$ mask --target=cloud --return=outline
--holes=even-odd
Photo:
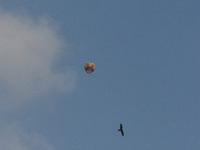
[[[0,132],[0,149],[5,150],[37,150],[35,149],[44,150],[53,150],[52,146],[48,142],[46,138],[39,134],[33,131],[27,131],[25,126],[16,125],[17,119],[11,115],[16,109],[33,102],[37,100],[42,100],[44,96],[47,96],[56,93],[67,93],[73,91],[75,84],[75,72],[65,63],[60,63],[58,60],[64,50],[67,50],[65,42],[59,35],[58,37],[57,27],[50,21],[44,17],[34,20],[27,16],[17,15],[0,10],[0,107],[1,117],[0,121],[1,125]],[[66,66],[59,67],[57,62]],[[27,120],[22,118],[20,122]],[[30,128],[34,130],[34,126]],[[66,68],[63,71],[62,68]],[[4,118],[9,118],[8,120]]]
[[[59,73],[52,69],[52,67],[56,61],[59,55],[66,46],[63,41],[58,35],[56,30],[52,27],[47,19],[43,18],[34,21],[30,18],[26,16],[19,16],[9,13],[3,12],[1,9],[0,18],[0,96],[1,100],[0,103],[1,107],[15,107],[42,95],[46,95],[53,92],[53,91],[66,93],[70,91],[74,88],[75,84],[75,75],[66,65],[66,70]]]
[[[33,132],[28,132],[21,129],[18,125],[14,124],[14,125],[3,128],[4,129],[0,131],[0,149],[5,150],[53,150],[53,148],[44,137]]]

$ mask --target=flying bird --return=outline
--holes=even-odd
[[[119,132],[120,130],[123,137],[124,135],[124,133],[122,124],[120,124],[120,129],[118,129]]]

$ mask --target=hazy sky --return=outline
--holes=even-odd
[[[5,150],[113,150],[190,150],[199,150],[200,144],[200,69],[200,2],[196,0],[87,0],[36,0],[32,1],[16,0],[0,0],[0,7],[0,142],[0,149]],[[95,73],[87,74],[84,70],[84,64],[88,61],[94,62],[96,66]],[[123,138],[118,130],[120,123],[124,126],[125,135]]]

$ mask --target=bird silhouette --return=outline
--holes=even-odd
[[[120,129],[118,129],[119,132],[120,130],[123,137],[124,135],[124,133],[122,124],[120,124]]]

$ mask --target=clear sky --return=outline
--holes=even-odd
[[[36,0],[32,1],[18,0],[0,0],[0,8],[0,114],[0,150],[112,150],[199,150],[200,146],[200,40],[200,2],[196,0],[63,0]],[[95,73],[87,74],[84,70],[84,64],[88,61],[94,62],[96,66]],[[120,123],[123,124],[125,134],[123,138],[118,130]]]

